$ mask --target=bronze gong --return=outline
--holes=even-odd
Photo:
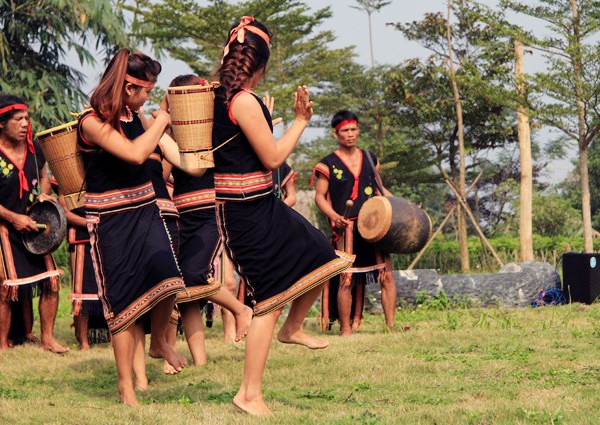
[[[32,253],[38,255],[46,255],[51,253],[59,247],[66,234],[67,226],[66,217],[63,208],[55,201],[49,200],[34,203],[26,214],[36,222],[39,232],[22,233],[22,240],[27,250]]]

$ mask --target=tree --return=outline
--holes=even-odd
[[[592,228],[588,164],[588,148],[600,132],[600,100],[597,89],[600,85],[600,50],[597,43],[597,35],[600,28],[600,2],[591,0],[541,0],[533,7],[514,0],[502,0],[501,5],[510,10],[544,22],[551,34],[537,35],[530,32],[525,34],[524,43],[543,52],[547,63],[546,69],[535,74],[532,79],[531,96],[531,108],[538,120],[544,124],[556,128],[571,140],[577,141],[579,154],[579,174],[581,193],[582,222],[585,252],[592,252]]]
[[[53,127],[73,119],[68,112],[80,110],[85,98],[81,86],[86,76],[67,61],[66,54],[71,51],[76,54],[81,64],[95,65],[95,54],[90,51],[88,46],[92,45],[97,50],[104,50],[105,56],[110,56],[115,45],[126,46],[127,40],[123,29],[124,19],[120,11],[120,2],[115,3],[107,0],[86,0],[77,2],[29,0],[0,0],[0,64],[1,70],[0,91],[22,96],[29,104],[33,121],[43,128]]]
[[[138,0],[131,9],[137,16],[133,26],[135,35],[141,39],[147,39],[157,48],[167,51],[172,57],[184,61],[200,76],[212,76],[220,63],[226,37],[232,24],[243,15],[253,15],[273,32],[274,36],[271,42],[271,55],[267,72],[259,88],[276,98],[276,115],[283,117],[286,123],[293,119],[292,102],[286,100],[291,99],[298,84],[309,85],[315,101],[316,116],[313,124],[318,124],[331,115],[333,109],[329,109],[323,105],[335,105],[338,97],[341,75],[349,73],[354,67],[354,48],[332,49],[328,46],[335,38],[331,31],[319,31],[319,26],[332,15],[328,7],[311,12],[304,2],[292,0],[248,0],[235,3],[218,0],[209,1],[207,6],[201,6],[192,0],[165,0],[158,2],[147,0]]]
[[[350,7],[366,12],[368,16],[369,39],[370,53],[371,64],[372,68],[375,64],[374,57],[373,43],[372,30],[372,24],[371,17],[374,12],[378,12],[384,7],[390,4],[391,0],[386,1],[384,0],[354,0],[359,5]]]
[[[539,191],[533,195],[533,233],[538,236],[548,237],[565,236],[570,237],[581,235],[581,228],[579,218],[581,214],[579,210],[571,206],[568,199],[557,193],[552,191],[546,192]],[[504,227],[505,233],[515,233],[511,230],[516,228],[519,222],[519,213],[508,219]],[[515,198],[514,206],[516,211],[518,211],[518,199]]]
[[[501,43],[490,25],[478,18],[478,9],[471,4],[449,3],[449,8],[456,20],[455,24],[450,25],[449,20],[440,13],[427,13],[421,21],[405,24],[399,23],[393,24],[407,39],[416,41],[433,52],[425,61],[416,59],[404,65],[412,69],[408,74],[412,77],[397,85],[404,94],[404,107],[398,117],[405,126],[412,127],[415,135],[427,141],[436,157],[437,165],[441,175],[448,174],[455,186],[464,190],[464,181],[461,177],[460,137],[462,128],[464,151],[470,158],[465,163],[465,172],[473,177],[485,153],[517,141],[513,115],[507,105],[507,89],[511,80],[509,74],[512,64],[512,50],[505,43]],[[456,68],[448,69],[449,60]],[[456,113],[459,105],[463,113]],[[463,261],[463,269],[469,268]]]
[[[422,185],[440,182],[432,169],[435,162],[430,150],[417,139],[410,137],[410,133],[395,120],[402,105],[402,99],[395,86],[408,77],[399,75],[404,71],[403,67],[384,65],[369,67],[355,64],[355,68],[341,75],[340,91],[336,102],[326,108],[347,109],[352,110],[359,116],[361,129],[360,143],[361,147],[375,152],[381,164],[382,177],[386,186],[399,196],[404,196],[420,203],[426,199],[418,194],[425,192]],[[330,134],[330,128],[327,124],[328,133],[326,137],[301,144],[294,159],[295,170],[310,172],[318,160],[337,147],[337,143]]]
[[[459,168],[458,169],[458,181],[456,186],[458,189],[458,196],[464,199],[466,194],[465,181],[465,149],[463,120],[462,103],[456,77],[453,47],[452,44],[452,33],[450,21],[452,6],[452,1],[448,0],[447,5],[447,18],[446,27],[448,54],[447,65],[448,63],[449,78],[451,85],[454,99],[458,145]],[[461,256],[461,268],[463,272],[468,272],[470,268],[469,263],[469,255],[468,248],[466,218],[462,207],[459,203],[457,207],[457,223],[459,244]]]

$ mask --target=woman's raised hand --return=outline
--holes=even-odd
[[[169,112],[169,109],[168,96],[166,93],[160,103],[159,109]]]
[[[275,101],[274,97],[273,97],[268,94],[267,94],[262,98],[263,102],[269,111],[272,116],[274,109],[274,101]]]
[[[294,108],[296,119],[305,120],[306,122],[310,121],[313,114],[313,102],[309,98],[309,89],[305,86],[299,86],[295,94],[294,104]]]
[[[267,107],[271,115],[271,118],[274,110],[274,104],[275,98],[267,94],[262,98],[263,102]],[[272,119],[272,125],[275,126],[283,121],[283,120],[280,116],[279,118]]]
[[[159,118],[159,117],[164,120],[167,126],[169,126],[171,121],[170,120],[170,114],[164,110],[160,109],[158,109],[152,113],[152,115],[158,122]]]

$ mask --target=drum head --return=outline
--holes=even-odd
[[[22,238],[24,244],[27,250],[32,253],[38,255],[44,255],[49,254],[57,249],[65,237],[67,228],[66,218],[63,208],[55,201],[44,201],[33,204],[27,214],[31,218],[36,221],[39,225],[45,225],[45,229],[41,229],[37,232],[23,233]]]
[[[392,221],[392,206],[390,202],[386,197],[380,196],[374,196],[366,201],[361,208],[358,215],[357,222],[358,230],[361,236],[368,242],[373,243],[382,239],[386,234],[390,228]]]

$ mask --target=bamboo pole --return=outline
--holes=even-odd
[[[453,205],[447,213],[441,224],[440,224],[436,230],[429,239],[425,245],[419,252],[407,268],[406,270],[412,270],[417,263],[421,258],[429,246],[432,242],[439,234],[442,230],[445,225],[456,209],[456,205]],[[475,187],[482,174],[481,170],[476,178],[466,191],[467,196],[471,190]]]
[[[449,178],[445,177],[446,182],[455,194],[462,207],[464,208],[474,227],[481,241],[490,251],[494,257],[501,267],[505,266],[483,233],[479,225],[476,221],[468,205],[464,199],[460,195],[457,189]]]
[[[516,38],[514,42],[515,58],[515,67],[516,89],[521,104],[517,108],[517,120],[518,136],[520,151],[520,200],[519,204],[520,218],[519,226],[520,244],[520,262],[533,261],[534,257],[533,252],[532,229],[532,196],[533,188],[532,167],[531,144],[529,118],[527,108],[524,106],[526,98],[526,94],[524,76],[523,43]]]

